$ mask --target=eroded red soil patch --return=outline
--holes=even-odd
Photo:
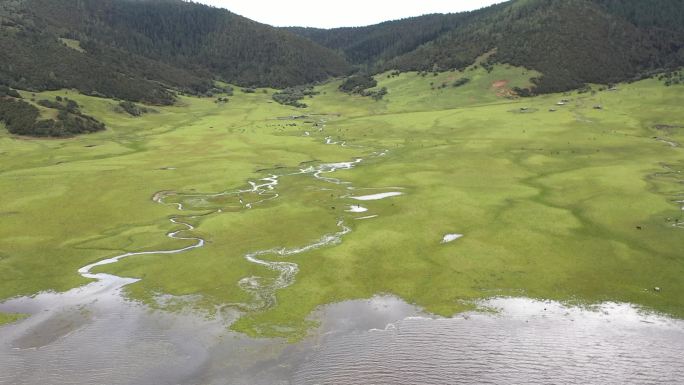
[[[497,96],[500,97],[513,98],[517,96],[511,89],[506,86],[509,84],[509,81],[505,79],[501,80],[499,80],[492,83],[492,87],[495,91]]]

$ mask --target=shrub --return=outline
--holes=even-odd
[[[312,86],[299,86],[295,87],[290,87],[275,93],[271,96],[273,100],[280,104],[293,106],[299,108],[304,108],[309,107],[304,103],[300,102],[300,100],[307,96],[311,98],[319,92],[315,92]]]
[[[83,114],[78,110],[78,105],[75,101],[67,100],[66,105],[47,100],[42,100],[38,103],[48,108],[58,109],[59,113],[56,120],[52,119],[39,120],[40,114],[39,109],[25,101],[16,98],[2,97],[0,101],[0,118],[6,125],[9,132],[18,135],[46,137],[64,137],[103,130],[105,129],[104,124],[89,116]]]
[[[136,117],[140,116],[144,113],[143,112],[137,105],[129,101],[123,101],[119,103],[119,107],[124,111],[130,115]]]
[[[17,98],[21,98],[21,96],[17,91],[10,88],[6,86],[0,85],[0,97],[8,96],[10,97]]]
[[[529,90],[531,89],[517,87],[513,87],[513,89],[512,89],[514,93],[521,97],[529,97],[533,96],[533,93]]]
[[[460,87],[470,82],[472,80],[469,78],[466,77],[458,79],[452,83],[452,87]]]
[[[8,130],[9,131],[14,134],[25,135],[30,135],[34,127],[35,122],[39,116],[39,110],[34,106],[21,100],[4,97],[0,99],[0,118],[5,124]]]
[[[359,94],[363,91],[367,89],[372,88],[377,86],[377,82],[372,76],[366,75],[354,75],[349,77],[340,85],[339,89],[344,92],[352,94]]]

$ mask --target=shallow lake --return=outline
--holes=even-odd
[[[496,298],[481,303],[492,311],[463,313],[450,318],[432,317],[395,297],[383,296],[328,305],[311,316],[321,323],[304,341],[294,344],[272,339],[252,339],[227,330],[233,315],[210,319],[191,313],[166,313],[125,301],[116,290],[110,291],[96,283],[80,289],[93,291],[93,295],[46,294],[4,302],[0,310],[34,314],[26,320],[0,328],[0,384],[361,384],[550,383],[673,383],[680,383],[684,375],[684,321],[639,312],[630,305],[608,303],[591,308],[569,307],[553,302],[516,298]]]

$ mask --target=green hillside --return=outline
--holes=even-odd
[[[684,2],[680,0],[659,1],[657,6],[647,2],[623,0],[518,0],[508,2],[473,12],[448,15],[429,15],[359,28],[345,28],[328,30],[296,29],[292,31],[343,53],[353,63],[369,67],[374,72],[396,69],[404,71],[440,71],[463,68],[470,65],[480,56],[488,52],[495,52],[487,66],[497,63],[505,63],[533,69],[543,74],[536,82],[535,93],[556,92],[579,88],[586,83],[608,83],[630,80],[650,75],[654,71],[681,66],[684,62]]]

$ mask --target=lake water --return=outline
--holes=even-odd
[[[272,339],[251,339],[226,329],[235,314],[225,313],[222,319],[209,319],[190,313],[166,313],[125,301],[117,291],[105,290],[83,302],[84,295],[47,294],[13,300],[0,305],[1,311],[19,311],[34,314],[27,320],[0,328],[0,384],[286,384],[401,384],[516,383],[547,384],[551,383],[612,384],[681,383],[684,378],[684,322],[655,315],[642,314],[630,305],[608,303],[589,309],[564,306],[558,303],[518,298],[495,298],[481,304],[498,312],[470,312],[447,318],[430,317],[417,308],[391,296],[381,296],[325,306],[313,315],[322,324],[305,340],[295,345]]]

